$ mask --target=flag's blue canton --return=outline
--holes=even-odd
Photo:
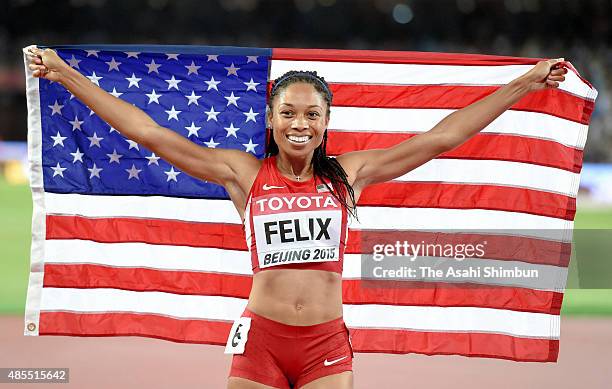
[[[200,54],[173,54],[61,49],[57,53],[72,66],[107,91],[142,109],[160,125],[171,129],[204,147],[233,148],[252,153],[259,158],[263,157],[265,144],[265,113],[268,60],[267,56]],[[59,84],[40,79],[40,89],[44,185],[46,191],[64,193],[139,195],[164,195],[211,198],[228,198],[226,191],[220,186],[193,178],[175,168],[142,146],[129,142]]]

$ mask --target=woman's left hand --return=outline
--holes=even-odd
[[[544,61],[540,61],[527,73],[520,77],[527,85],[530,91],[535,91],[550,88],[557,88],[561,82],[565,80],[565,75],[569,71],[563,67],[564,58],[559,58],[557,59],[552,59]]]

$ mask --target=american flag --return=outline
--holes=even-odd
[[[568,64],[571,70],[559,89],[529,94],[465,144],[392,181],[366,188],[359,202],[358,219],[351,222],[343,275],[344,317],[356,352],[447,354],[501,358],[524,361],[556,361],[559,345],[561,304],[566,278],[579,178],[588,126],[597,91]],[[30,174],[34,205],[31,268],[25,318],[25,335],[119,336],[137,335],[190,343],[224,344],[233,320],[241,315],[250,292],[252,272],[239,217],[223,188],[190,177],[142,146],[122,136],[59,84],[33,78],[27,69]],[[155,121],[204,147],[236,148],[263,158],[266,135],[265,110],[269,82],[289,70],[315,70],[329,82],[334,95],[329,126],[328,154],[335,155],[354,150],[388,147],[428,130],[451,112],[478,100],[532,68],[536,59],[463,54],[184,46],[101,46],[54,46],[64,60],[103,89],[147,112]],[[468,287],[444,285],[444,280],[395,281],[381,279],[373,288],[363,273],[361,254],[371,253],[364,241],[388,238],[390,230],[412,239],[445,242],[488,240],[487,258],[467,258],[462,264],[486,264],[500,268],[536,269],[547,276],[537,282],[526,280],[499,284],[481,278],[466,280]],[[441,259],[424,256],[417,260],[426,265]]]

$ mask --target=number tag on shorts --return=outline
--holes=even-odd
[[[250,329],[251,323],[251,317],[240,317],[239,319],[235,320],[230,331],[226,345],[224,354],[243,354],[244,352],[248,337],[248,333]]]

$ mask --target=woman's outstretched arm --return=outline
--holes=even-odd
[[[378,149],[352,152],[339,156],[338,159],[349,175],[354,177],[353,185],[356,193],[366,186],[371,184],[388,181],[401,176],[441,154],[457,147],[482,130],[505,111],[530,92],[546,88],[557,88],[560,82],[564,81],[567,70],[560,67],[562,59],[555,59],[546,61],[541,61],[527,73],[499,89],[494,93],[472,104],[449,115],[427,132],[418,135],[387,149]]]
[[[63,61],[54,50],[48,49],[43,50],[33,47],[28,49],[29,67],[33,72],[33,76],[46,79],[60,83],[76,97],[90,108],[101,118],[126,137],[146,147],[171,164],[192,176],[217,183],[226,187],[238,185],[242,182],[248,182],[248,179],[258,167],[258,160],[250,154],[237,150],[211,149],[200,146],[172,131],[159,125],[142,110],[106,92]]]

